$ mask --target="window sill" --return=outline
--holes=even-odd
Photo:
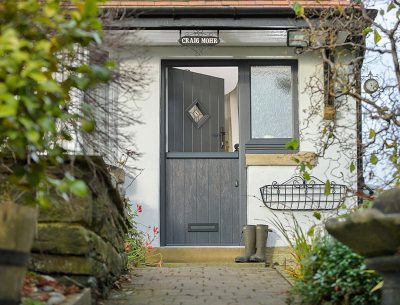
[[[316,159],[316,154],[313,152],[297,152],[299,153],[287,154],[245,154],[246,160],[246,166],[296,166],[299,164],[294,160],[296,159],[302,162],[309,162],[313,165]]]

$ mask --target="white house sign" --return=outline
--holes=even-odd
[[[213,46],[217,45],[221,42],[220,41],[219,37],[213,36],[192,36],[186,35],[188,36],[183,36],[179,38],[179,43],[184,46]]]

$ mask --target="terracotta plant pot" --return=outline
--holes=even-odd
[[[38,209],[7,202],[0,204],[0,294],[0,304],[12,305],[13,304],[19,304],[22,285],[24,276],[26,272],[29,256],[35,233],[36,225],[38,214]]]

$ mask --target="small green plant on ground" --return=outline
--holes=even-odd
[[[380,304],[380,290],[375,288],[382,280],[380,276],[374,271],[366,269],[363,257],[355,253],[345,245],[328,236],[324,236],[317,240],[309,254],[301,261],[303,276],[301,279],[297,279],[290,293],[288,304],[315,305],[323,304],[338,305],[369,305]]]
[[[307,232],[303,230],[303,229],[296,218],[292,213],[290,216],[290,220],[287,221],[292,223],[287,226],[275,216],[274,218],[270,219],[270,221],[274,226],[281,234],[289,245],[294,259],[294,266],[289,265],[285,266],[285,270],[289,275],[295,279],[300,279],[304,277],[304,272],[302,262],[305,257],[312,251],[316,240],[318,239],[318,235],[316,232],[317,226],[315,225],[311,226]]]
[[[30,298],[26,298],[22,300],[22,305],[44,305],[44,303],[38,300],[37,300]]]
[[[139,204],[137,204],[136,209],[132,211],[128,212],[131,223],[131,228],[128,233],[128,236],[125,242],[125,250],[127,254],[128,258],[128,268],[137,267],[143,267],[147,265],[162,265],[162,259],[161,254],[156,254],[152,253],[153,250],[152,243],[155,239],[159,233],[159,227],[148,228],[148,232],[144,232],[137,227],[141,224],[137,222],[137,218],[140,213],[142,213],[142,206]]]

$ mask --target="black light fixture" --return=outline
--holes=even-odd
[[[304,31],[298,30],[287,30],[287,46],[290,47],[294,47],[295,49],[295,53],[298,55],[302,53],[303,53],[305,47],[309,46],[309,41],[308,36]]]
[[[287,33],[287,46],[292,47],[307,47],[309,43],[308,35],[304,31],[298,30],[288,30]]]

